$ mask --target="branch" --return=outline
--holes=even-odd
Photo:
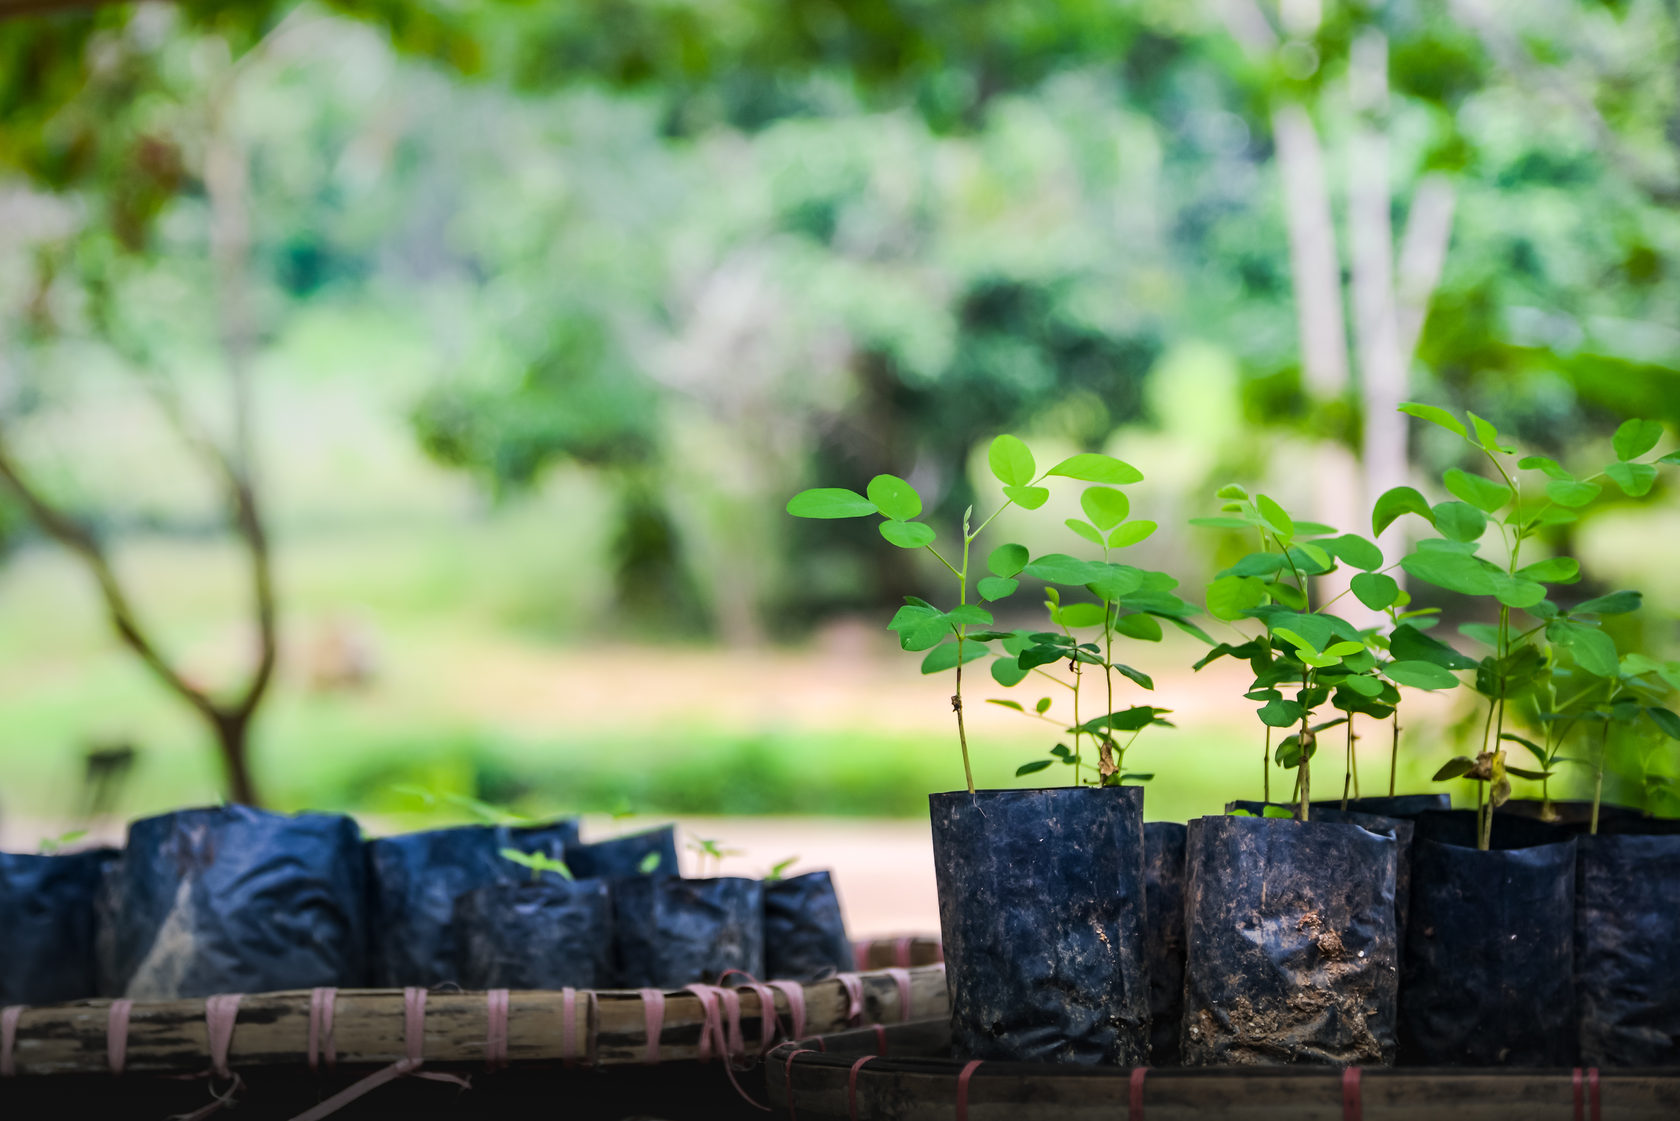
[[[81,558],[97,582],[118,635],[165,684],[208,718],[214,720],[219,714],[218,706],[206,693],[189,683],[166,659],[142,629],[106,553],[91,533],[45,499],[23,476],[13,461],[9,448],[0,432],[0,479],[19,497],[41,529],[66,549]]]

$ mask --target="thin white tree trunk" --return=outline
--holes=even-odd
[[[1403,362],[1409,363],[1415,354],[1430,302],[1441,278],[1450,241],[1456,202],[1456,190],[1445,175],[1431,174],[1421,178],[1414,191],[1405,229],[1401,239],[1397,269],[1397,287],[1399,350]]]

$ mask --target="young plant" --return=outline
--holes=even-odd
[[[1059,761],[1072,767],[1074,784],[1083,783],[1084,737],[1090,737],[1098,752],[1093,785],[1121,785],[1128,781],[1147,782],[1153,774],[1125,771],[1125,754],[1142,730],[1151,726],[1173,726],[1164,717],[1170,710],[1149,705],[1115,708],[1115,675],[1149,691],[1154,683],[1147,674],[1114,658],[1115,638],[1157,642],[1163,637],[1162,618],[1211,643],[1211,639],[1190,620],[1198,609],[1172,593],[1178,582],[1168,575],[1113,562],[1112,552],[1145,541],[1158,527],[1150,520],[1127,521],[1130,500],[1117,487],[1091,486],[1080,495],[1085,519],[1066,519],[1071,531],[1101,549],[1100,559],[1084,560],[1056,552],[1028,562],[1025,548],[1009,544],[994,552],[993,567],[1019,567],[1019,574],[1046,582],[1044,605],[1055,631],[987,632],[979,636],[1000,642],[1003,652],[990,667],[995,680],[1009,688],[1034,673],[1069,691],[1072,723],[1051,716],[1052,698],[1042,697],[1030,712],[1018,701],[994,698],[990,701],[1060,727],[1074,745],[1059,742],[1049,749],[1051,758],[1030,761],[1017,769],[1017,776],[1036,773]],[[1103,676],[1102,714],[1092,718],[1081,715],[1086,670],[1100,670]],[[1064,595],[1090,594],[1095,600],[1067,600]],[[1050,672],[1051,666],[1066,665],[1065,677]]]
[[[418,799],[429,811],[443,805],[448,805],[463,811],[480,824],[495,825],[522,825],[531,824],[532,819],[471,797],[449,792],[438,794],[421,787],[409,785],[398,785],[390,788],[392,792]]]
[[[55,837],[43,838],[39,841],[38,851],[39,855],[55,855],[61,853],[63,849],[87,836],[89,830],[81,829],[64,833]]]
[[[532,883],[539,881],[544,872],[556,874],[565,880],[570,881],[574,878],[569,866],[564,862],[541,853],[528,853],[512,848],[504,848],[498,851],[501,857],[530,870]]]
[[[1344,800],[1354,775],[1352,719],[1355,713],[1387,714],[1399,697],[1393,687],[1376,676],[1378,664],[1369,638],[1345,620],[1312,603],[1312,579],[1335,571],[1340,561],[1369,574],[1383,567],[1382,551],[1365,538],[1318,523],[1294,520],[1275,500],[1231,484],[1217,491],[1224,504],[1220,516],[1191,519],[1191,525],[1256,532],[1260,548],[1216,575],[1207,591],[1207,610],[1214,618],[1233,624],[1246,618],[1260,621],[1265,632],[1236,643],[1219,643],[1193,667],[1198,670],[1225,655],[1248,661],[1254,676],[1244,696],[1261,704],[1257,714],[1266,730],[1263,760],[1263,797],[1270,802],[1270,767],[1273,761],[1297,772],[1295,799],[1300,820],[1310,820],[1311,767],[1320,734],[1339,725],[1348,726]],[[1341,717],[1316,721],[1315,711],[1328,702],[1345,713]],[[1288,728],[1296,729],[1272,750],[1272,732]]]
[[[927,550],[954,579],[956,605],[947,611],[917,597],[908,597],[889,624],[906,651],[927,652],[921,667],[925,674],[955,670],[956,684],[951,698],[968,792],[975,791],[966,733],[962,683],[964,665],[989,653],[992,638],[973,633],[970,628],[993,626],[993,613],[974,598],[989,604],[1010,596],[1027,561],[1025,549],[994,551],[988,565],[991,574],[981,577],[970,569],[974,543],[1002,511],[1013,505],[1036,510],[1049,499],[1045,481],[1054,476],[1101,484],[1123,484],[1141,480],[1141,472],[1114,457],[1095,453],[1075,454],[1041,473],[1026,443],[1007,433],[994,439],[988,450],[988,467],[1001,485],[1002,503],[976,526],[972,505],[964,512],[957,547],[940,551],[934,529],[918,519],[925,508],[920,494],[905,480],[885,473],[871,480],[864,495],[844,488],[816,488],[796,494],[786,506],[790,515],[824,520],[880,515],[879,533],[896,548]]]
[[[1517,449],[1503,444],[1495,426],[1472,413],[1468,427],[1451,413],[1433,406],[1409,403],[1400,410],[1455,433],[1488,463],[1496,479],[1451,467],[1441,479],[1454,500],[1432,505],[1415,488],[1398,486],[1376,500],[1372,526],[1378,534],[1399,517],[1412,513],[1427,522],[1440,536],[1422,539],[1400,563],[1410,577],[1497,607],[1497,625],[1465,624],[1459,632],[1493,648],[1476,666],[1474,689],[1488,701],[1480,751],[1476,758],[1454,757],[1435,775],[1438,780],[1466,777],[1477,783],[1478,847],[1490,847],[1493,810],[1509,797],[1512,771],[1505,762],[1509,703],[1539,687],[1552,660],[1549,645],[1560,647],[1586,672],[1609,678],[1618,672],[1614,642],[1599,627],[1599,615],[1637,606],[1637,594],[1623,593],[1591,600],[1567,611],[1549,598],[1547,585],[1566,585],[1579,580],[1579,563],[1564,556],[1523,563],[1523,545],[1551,527],[1573,523],[1612,481],[1626,496],[1640,497],[1652,490],[1660,463],[1680,463],[1680,453],[1672,452],[1652,462],[1642,462],[1663,436],[1660,423],[1632,419],[1618,428],[1612,443],[1617,460],[1590,477],[1578,478],[1548,457],[1528,456],[1512,462]],[[1479,544],[1492,528],[1496,561],[1479,555]]]
[[[718,840],[696,838],[687,844],[688,850],[696,853],[698,857],[698,870],[704,878],[707,859],[712,861],[714,874],[721,873],[722,863],[726,857],[743,855],[742,850],[723,848]],[[648,854],[657,858],[657,852]],[[642,863],[646,864],[646,857]]]
[[[774,864],[763,878],[766,883],[778,882],[784,879],[788,869],[798,861],[799,856],[791,856]]]
[[[644,855],[638,864],[638,873],[648,875],[659,869],[663,859],[661,852],[653,851]]]

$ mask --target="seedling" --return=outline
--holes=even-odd
[[[55,855],[61,852],[66,847],[86,837],[89,831],[85,829],[66,832],[56,837],[44,838],[39,842],[38,852],[42,855]]]
[[[1458,755],[1437,772],[1437,781],[1463,777],[1477,782],[1478,847],[1490,847],[1493,810],[1510,796],[1509,776],[1538,777],[1545,774],[1510,769],[1506,761],[1508,703],[1539,688],[1554,658],[1550,646],[1561,648],[1585,673],[1607,679],[1618,676],[1618,655],[1613,641],[1599,626],[1600,616],[1637,608],[1638,593],[1619,592],[1564,609],[1548,597],[1547,585],[1566,585],[1579,580],[1579,563],[1563,556],[1522,564],[1523,544],[1551,527],[1573,523],[1611,481],[1626,495],[1637,498],[1650,492],[1661,464],[1680,463],[1680,452],[1671,452],[1651,462],[1641,462],[1663,437],[1660,423],[1632,419],[1619,427],[1612,441],[1617,460],[1588,478],[1578,478],[1550,458],[1530,455],[1512,463],[1516,448],[1504,445],[1494,425],[1471,413],[1469,427],[1443,408],[1413,403],[1401,406],[1401,411],[1453,432],[1486,460],[1498,478],[1490,478],[1453,467],[1444,473],[1442,483],[1455,500],[1432,505],[1415,488],[1398,486],[1376,500],[1372,528],[1378,534],[1399,517],[1411,513],[1425,520],[1441,536],[1422,539],[1400,565],[1413,578],[1474,599],[1491,599],[1497,607],[1497,625],[1465,624],[1459,632],[1493,649],[1477,663],[1474,687],[1489,702],[1480,751],[1474,759]],[[1478,546],[1491,526],[1497,534],[1497,563],[1478,555]]]
[[[481,824],[500,825],[521,825],[530,824],[532,819],[468,796],[448,792],[439,794],[413,785],[399,785],[391,788],[392,792],[417,798],[427,809],[435,809],[442,803],[464,811]]]
[[[799,856],[791,856],[773,865],[764,877],[764,881],[768,883],[782,881],[785,877],[786,870],[798,861]]]
[[[880,534],[890,543],[903,549],[926,549],[955,579],[957,604],[949,612],[917,597],[908,597],[889,624],[906,651],[927,652],[921,667],[924,674],[955,670],[956,684],[951,698],[968,792],[975,791],[966,732],[962,685],[964,664],[988,655],[993,638],[972,633],[969,628],[993,626],[993,614],[972,596],[991,604],[1015,593],[1028,560],[1027,550],[1017,546],[994,550],[988,561],[989,575],[972,580],[971,559],[974,543],[1002,511],[1014,505],[1036,510],[1050,498],[1043,483],[1053,476],[1106,485],[1133,483],[1143,477],[1134,467],[1108,455],[1092,453],[1073,455],[1041,473],[1026,443],[1007,433],[994,439],[988,450],[988,466],[1002,486],[1002,503],[976,526],[972,505],[963,514],[958,550],[939,551],[935,529],[918,520],[925,508],[921,495],[905,480],[885,473],[871,480],[864,495],[840,487],[805,490],[788,501],[787,512],[797,517],[833,519],[881,515]]]
[[[512,848],[504,848],[498,851],[501,857],[530,870],[533,883],[539,881],[543,872],[557,873],[564,880],[570,881],[574,879],[572,872],[564,861],[550,857],[541,853],[528,853]]]
[[[1237,643],[1219,643],[1194,666],[1198,670],[1224,655],[1248,660],[1254,676],[1245,697],[1262,703],[1256,713],[1266,730],[1263,763],[1263,796],[1269,803],[1271,762],[1297,771],[1295,799],[1300,820],[1310,819],[1311,767],[1320,734],[1342,724],[1348,727],[1344,801],[1355,778],[1352,717],[1357,712],[1387,715],[1398,698],[1397,690],[1376,676],[1378,664],[1369,639],[1345,620],[1311,604],[1311,579],[1335,571],[1339,560],[1370,574],[1384,566],[1381,552],[1370,540],[1317,523],[1296,520],[1268,495],[1250,496],[1242,486],[1228,485],[1216,493],[1224,503],[1220,516],[1190,519],[1192,525],[1256,532],[1261,550],[1247,555],[1216,576],[1207,589],[1208,614],[1229,624],[1241,619],[1260,620],[1266,632]],[[1329,720],[1314,720],[1314,712],[1327,701],[1346,714]],[[1273,749],[1270,741],[1274,730],[1296,728]]]
[[[638,870],[642,875],[650,874],[660,868],[662,861],[662,854],[656,851],[645,854],[638,864]]]
[[[721,864],[726,857],[743,855],[742,850],[724,848],[715,840],[697,838],[688,843],[687,848],[698,855],[699,872],[704,876],[708,859],[712,860],[714,874],[721,873]],[[648,854],[657,858],[657,853]]]

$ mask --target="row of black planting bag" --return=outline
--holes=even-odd
[[[0,1004],[45,1004],[97,996],[160,999],[320,987],[458,986],[464,989],[675,988],[737,970],[765,979],[812,980],[853,967],[832,877],[822,870],[784,879],[682,878],[672,827],[586,844],[573,818],[526,826],[472,825],[365,840],[351,817],[325,814],[283,815],[232,805],[186,810],[135,821],[125,847],[63,854],[0,854]],[[506,852],[536,856],[522,864]]]

